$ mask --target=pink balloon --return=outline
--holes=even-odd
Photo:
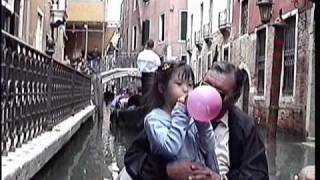
[[[204,122],[208,122],[216,117],[219,113],[222,107],[222,101],[221,97],[219,93],[216,89],[211,86],[205,85],[207,86],[200,86],[194,89],[189,95],[187,101],[187,108],[188,112],[192,118],[197,121]]]

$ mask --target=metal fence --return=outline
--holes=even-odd
[[[91,97],[91,84],[90,77],[82,74],[71,68],[66,66],[47,55],[37,50],[13,36],[2,30],[1,45],[1,138],[1,155],[6,156],[9,151],[13,151],[22,145],[45,131],[52,129],[53,126],[73,115],[83,108],[89,105]]]
[[[112,65],[113,68],[124,68],[137,67],[137,59],[138,53],[131,53],[123,52],[119,52],[117,53],[116,54],[116,58],[115,56],[114,61]]]

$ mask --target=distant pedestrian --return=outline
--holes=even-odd
[[[153,79],[155,72],[157,69],[161,64],[160,57],[152,50],[154,46],[154,42],[151,38],[150,40],[148,40],[146,48],[141,52],[139,54],[137,58],[137,63],[139,70],[142,74],[142,80],[141,78],[142,84],[142,94],[145,94],[152,85]]]

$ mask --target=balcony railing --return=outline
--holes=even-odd
[[[52,20],[52,23],[56,25],[62,24],[66,21],[67,15],[67,1],[63,0],[52,0],[51,3],[51,7],[50,12]]]
[[[218,23],[219,29],[222,33],[227,32],[229,32],[231,27],[230,16],[229,10],[227,9],[224,10],[220,12],[219,13]]]
[[[213,38],[212,27],[212,23],[207,23],[209,24],[205,24],[203,27],[203,35],[204,39],[208,39]]]
[[[205,24],[203,27],[203,37],[205,41],[207,44],[208,45],[210,46],[212,43],[213,36],[212,29],[212,23],[207,23],[209,24]]]
[[[202,33],[200,29],[199,31],[195,32],[195,44],[199,50],[200,49],[202,48]]]
[[[64,65],[2,30],[1,45],[1,104],[1,153],[4,157],[9,151],[13,151],[40,134],[51,129],[55,125],[73,115],[83,108],[90,104],[91,96],[91,78],[71,68]]]

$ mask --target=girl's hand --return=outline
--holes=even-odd
[[[203,166],[196,163],[193,163],[189,161],[178,161],[170,163],[169,163],[166,168],[168,177],[171,179],[176,180],[220,180],[220,176],[208,168],[204,167]]]
[[[181,104],[186,104],[186,102],[188,95],[184,95],[180,97],[179,97],[177,101],[178,102],[183,103]]]
[[[192,171],[193,169],[193,174],[187,178],[189,179],[187,180],[219,180],[221,179],[220,175],[217,174],[208,168],[206,167],[200,167],[199,169],[199,166],[191,166]]]

